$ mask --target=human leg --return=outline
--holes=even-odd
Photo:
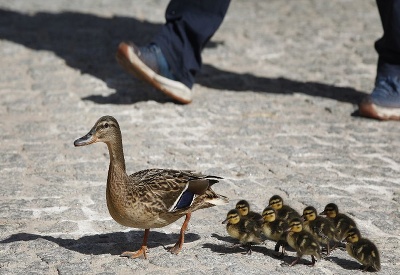
[[[201,53],[206,44],[219,27],[227,11],[230,0],[172,0],[169,4],[166,10],[166,23],[162,27],[159,33],[155,36],[150,44],[144,47],[138,47],[125,43],[121,43],[117,52],[117,60],[127,71],[144,80],[156,88],[182,103],[190,103],[192,99],[192,94],[191,89],[194,83],[196,73],[200,71],[202,63],[201,58]]]
[[[400,120],[400,0],[377,0],[377,4],[384,32],[383,36],[375,42],[375,47],[379,55],[379,59],[377,67],[377,75],[373,92],[359,103],[359,111],[361,115],[381,120]]]

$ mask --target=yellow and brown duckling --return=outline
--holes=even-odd
[[[378,271],[381,269],[380,262],[380,257],[379,252],[375,244],[368,239],[362,238],[359,230],[355,226],[347,231],[345,241],[347,242],[346,247],[348,254],[354,258],[362,264],[363,271]]]
[[[278,217],[285,220],[289,222],[294,218],[300,218],[301,216],[297,211],[288,205],[284,204],[283,201],[282,197],[278,195],[273,195],[269,200],[269,206],[270,206],[275,209]]]
[[[221,195],[216,194],[211,188],[213,184],[217,183],[220,177],[205,175],[191,171],[184,171],[168,169],[149,169],[140,171],[128,176],[126,172],[120,126],[115,118],[110,116],[104,116],[99,119],[88,133],[74,142],[74,146],[83,146],[98,142],[105,142],[109,150],[110,160],[106,191],[106,199],[109,212],[113,219],[120,224],[129,227],[146,229],[141,248],[134,252],[128,251],[120,254],[129,258],[146,257],[147,247],[147,239],[151,228],[159,228],[170,224],[182,217],[187,216],[181,228],[179,240],[170,250],[174,255],[180,252],[184,242],[184,233],[187,227],[192,212],[201,209],[227,203],[228,199]]]
[[[251,243],[260,243],[261,241],[260,236],[261,230],[259,226],[256,221],[249,219],[245,219],[241,218],[239,211],[237,209],[233,209],[228,212],[226,219],[221,223],[226,224],[226,229],[229,235],[233,238],[237,239],[241,243],[238,245],[246,247],[246,254],[251,254]]]
[[[352,228],[357,227],[355,221],[351,218],[345,214],[341,213],[339,213],[339,210],[337,205],[333,203],[330,203],[325,206],[324,211],[319,214],[322,215],[326,215],[328,219],[332,220],[336,229],[336,239],[339,241],[343,241],[343,240],[346,236],[347,231]]]
[[[327,255],[331,254],[330,253],[330,242],[336,241],[336,229],[333,223],[330,219],[317,215],[317,210],[312,206],[307,206],[303,211],[302,219],[304,219],[303,226],[304,230],[312,234],[317,240],[321,244],[326,245],[327,251]]]
[[[262,219],[262,216],[258,213],[250,210],[250,204],[245,200],[242,200],[238,201],[235,207],[238,210],[241,217],[242,218],[246,218],[251,219],[258,222],[259,221]]]
[[[307,231],[303,230],[302,219],[300,218],[293,218],[289,224],[288,233],[286,239],[288,244],[295,250],[297,254],[297,258],[289,265],[292,266],[297,264],[303,255],[310,255],[312,260],[311,266],[315,265],[316,259],[319,260],[321,259],[321,251],[320,246],[317,240]]]
[[[261,227],[262,231],[266,238],[277,242],[275,247],[275,251],[279,253],[279,247],[282,247],[282,253],[277,256],[283,257],[285,249],[286,241],[286,232],[289,226],[286,220],[281,219],[277,217],[276,212],[272,207],[268,206],[263,210],[262,215],[263,222]]]

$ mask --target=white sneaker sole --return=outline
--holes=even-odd
[[[360,103],[359,108],[359,112],[362,116],[376,119],[381,120],[400,120],[400,108],[391,108],[379,106],[369,101],[365,101]]]
[[[143,63],[128,44],[122,42],[119,46],[116,54],[116,58],[120,65],[136,77],[141,79],[145,81],[151,85],[155,88],[161,91],[170,97],[174,99],[183,104],[189,104],[192,100],[192,91],[187,86],[180,82],[169,79],[157,74],[144,63]]]

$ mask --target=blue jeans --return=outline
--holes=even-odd
[[[230,0],[171,0],[166,10],[165,16],[166,22],[161,29],[160,33],[154,37],[152,42],[158,45],[166,58],[172,72],[177,79],[190,88],[193,86],[196,73],[200,71],[202,63],[201,53],[206,44],[217,30],[221,24],[229,7]]]

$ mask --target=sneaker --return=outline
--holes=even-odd
[[[375,84],[375,87],[372,93],[361,101],[359,105],[359,112],[361,116],[382,120],[400,120],[400,65],[380,64],[378,69],[378,73]]]
[[[138,47],[133,44],[122,43],[120,43],[116,54],[116,58],[120,65],[127,71],[136,77],[145,81],[157,89],[181,103],[186,104],[190,103],[192,100],[192,90],[176,79],[170,70],[167,62],[159,47],[155,44],[151,44],[146,47]]]

